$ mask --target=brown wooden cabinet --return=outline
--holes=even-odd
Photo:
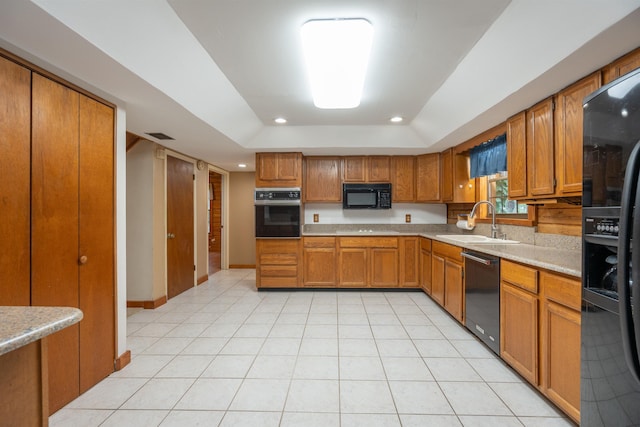
[[[527,137],[528,191],[530,197],[535,198],[554,195],[555,189],[555,162],[554,149],[553,98],[548,98],[527,110]]]
[[[581,196],[582,192],[583,168],[583,98],[600,87],[601,76],[599,71],[568,87],[557,94],[554,120],[555,126],[556,165],[557,195],[562,197]]]
[[[256,174],[255,187],[302,187],[302,153],[291,153],[267,152],[265,153],[256,153]]]
[[[343,182],[391,182],[391,156],[347,156],[343,158]]]
[[[454,202],[454,175],[454,158],[453,149],[450,148],[442,152],[440,156],[441,166],[440,165],[441,176],[440,180],[441,184],[441,201],[446,202]]]
[[[440,153],[433,153],[431,154],[420,155],[416,157],[416,201],[424,203],[433,203],[441,201],[440,182],[441,182],[440,163]]]
[[[640,48],[638,48],[633,51],[616,60],[603,69],[603,84],[607,84],[616,79],[640,67]]]
[[[420,286],[427,294],[431,295],[432,291],[432,256],[431,252],[432,242],[430,239],[420,237],[420,242]]]
[[[367,178],[367,157],[363,156],[348,156],[343,158],[343,178],[344,182],[365,182]]]
[[[399,253],[397,237],[339,237],[338,242],[338,281],[340,287],[379,287],[383,288],[397,287],[399,283]]]
[[[305,157],[304,188],[303,194],[305,202],[341,202],[342,196],[341,157],[319,157]]]
[[[336,237],[304,237],[303,242],[303,282],[304,286],[315,287],[335,287],[337,283],[336,266],[337,259],[336,242]]]
[[[442,202],[457,203],[475,203],[475,180],[470,178],[470,160],[468,155],[456,153],[451,148],[441,153],[441,190]]]
[[[258,288],[265,287],[278,288],[297,287],[301,285],[302,281],[301,248],[303,242],[299,239],[256,239],[256,285]]]
[[[463,279],[464,275],[463,261],[461,256],[462,248],[437,241],[432,241],[432,265],[431,296],[453,316],[460,322],[464,322],[464,283]]]
[[[368,156],[367,182],[391,182],[391,156]]]
[[[393,156],[391,159],[391,174],[392,194],[393,202],[408,203],[416,202],[416,173],[415,168],[416,160],[415,156]]]
[[[526,137],[526,114],[524,111],[506,120],[507,132],[507,158],[508,180],[508,195],[510,199],[526,198],[528,194],[527,187],[527,160]]]
[[[399,238],[399,246],[400,278],[399,283],[401,287],[420,287],[420,247],[419,238],[415,236],[404,236]]]
[[[0,106],[4,120],[0,121],[0,132],[7,138],[0,138],[1,164],[0,173],[3,183],[0,193],[3,205],[0,215],[0,230],[3,234],[3,244],[0,250],[0,305],[68,306],[80,308],[84,315],[83,321],[47,338],[48,355],[49,411],[53,413],[114,371],[115,350],[114,199],[114,114],[113,108],[58,82],[0,56],[0,85],[4,96],[0,97]]]

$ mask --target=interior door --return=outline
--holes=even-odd
[[[167,262],[168,298],[174,297],[194,286],[194,175],[193,164],[171,156],[167,156]]]

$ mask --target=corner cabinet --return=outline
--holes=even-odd
[[[342,180],[341,169],[342,161],[340,157],[304,157],[304,179],[303,196],[305,202],[338,203],[342,201]]]
[[[302,153],[270,153],[256,153],[256,172],[255,187],[302,187]]]
[[[431,255],[432,241],[429,239],[420,237],[420,242],[420,287],[430,296],[432,292],[432,287],[431,283],[432,277],[432,253]]]
[[[442,306],[455,318],[460,322],[464,324],[464,275],[463,260],[461,254],[462,248],[437,241],[433,241],[431,255],[432,262],[431,273],[431,297]]]

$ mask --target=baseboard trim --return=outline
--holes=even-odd
[[[207,281],[209,276],[205,275],[198,278],[197,283],[197,285],[199,285]]]
[[[255,264],[230,264],[229,267],[231,269],[255,269]]]
[[[115,364],[114,365],[115,371],[118,371],[122,369],[126,366],[131,362],[131,354],[130,350],[126,350],[122,355],[115,360]]]
[[[163,305],[167,302],[167,296],[163,296],[153,301],[127,301],[127,308],[135,308],[154,309],[159,307]]]

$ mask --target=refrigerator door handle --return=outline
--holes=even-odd
[[[640,172],[640,142],[637,142],[631,153],[626,168],[622,192],[620,220],[620,231],[618,245],[618,290],[621,331],[625,356],[628,366],[636,381],[640,382],[640,357],[638,351],[638,342],[640,342],[640,327],[634,328],[634,318],[640,321],[639,313],[639,302],[637,298],[633,312],[631,302],[632,292],[637,294],[636,289],[640,283],[636,282],[631,290],[629,286],[629,265],[631,260],[635,264],[634,275],[638,275],[637,271],[640,265],[635,263],[640,251],[636,249],[636,256],[632,255],[632,260],[628,259],[631,252],[631,238],[635,240],[637,247],[640,240],[640,227],[633,227],[633,210],[639,200],[640,192],[638,185],[638,180]],[[633,228],[633,237],[631,232]]]

